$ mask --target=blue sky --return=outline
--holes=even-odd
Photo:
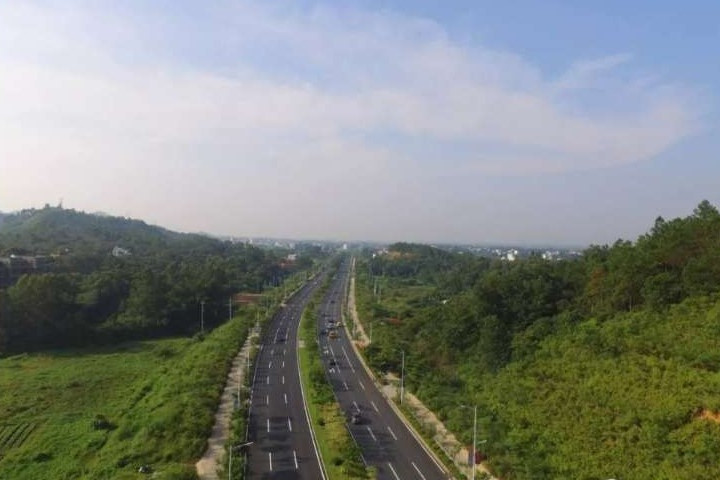
[[[638,1],[634,2],[486,1],[207,1],[107,2],[68,0],[0,2],[0,211],[9,211],[63,200],[66,207],[135,217],[183,231],[307,238],[581,245],[610,242],[643,234],[658,215],[670,218],[689,214],[703,198],[720,205],[719,69],[714,59],[720,36],[716,23],[720,8],[711,2]]]

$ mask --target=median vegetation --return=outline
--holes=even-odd
[[[315,294],[302,315],[300,330],[301,345],[298,351],[302,381],[309,413],[322,459],[326,467],[329,480],[356,480],[373,478],[372,472],[364,465],[359,447],[353,439],[347,427],[347,419],[338,405],[326,374],[317,339],[317,324],[318,304],[327,292],[330,282],[330,275],[326,281]]]

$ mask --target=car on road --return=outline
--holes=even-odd
[[[333,331],[330,331],[329,336],[330,339],[334,339],[338,338],[338,335],[336,331],[335,330],[331,330]]]

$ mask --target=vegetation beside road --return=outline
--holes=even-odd
[[[187,335],[200,331],[201,312],[205,330],[209,330],[225,321],[231,296],[239,292],[265,293],[269,288],[281,285],[291,274],[308,270],[322,254],[319,247],[299,244],[294,251],[297,255],[294,261],[287,261],[288,250],[264,249],[203,236],[176,233],[135,220],[113,217],[102,217],[64,209],[46,207],[40,210],[28,210],[6,217],[0,229],[0,332],[0,355],[57,348],[115,344],[122,341],[155,338],[171,335]]]
[[[529,480],[622,478],[627,480],[658,479],[717,479],[720,448],[720,276],[720,213],[705,201],[689,217],[668,221],[658,218],[650,231],[633,243],[624,241],[588,248],[578,260],[546,261],[537,256],[512,262],[455,254],[427,246],[399,244],[357,266],[357,304],[367,332],[372,321],[373,343],[365,350],[370,364],[378,371],[400,372],[400,349],[406,350],[406,384],[466,445],[472,441],[472,419],[458,405],[478,405],[478,438],[487,440],[482,449],[493,472],[505,479]]]
[[[123,479],[146,478],[137,472],[139,466],[148,465],[157,473],[153,478],[182,480],[196,478],[194,462],[203,454],[217,404],[233,357],[244,340],[255,317],[253,312],[245,312],[201,339],[169,339],[126,343],[113,347],[26,354],[0,360],[0,411],[4,422],[15,425],[33,425],[33,430],[21,445],[0,452],[0,477],[18,480],[43,478],[64,479],[83,479],[106,478]]]
[[[365,467],[360,450],[347,428],[347,419],[338,405],[326,374],[317,339],[317,319],[319,303],[327,292],[331,281],[331,274],[315,294],[303,313],[300,326],[300,337],[302,345],[298,350],[302,383],[305,393],[308,411],[319,448],[330,480],[355,480],[372,478],[371,472]]]

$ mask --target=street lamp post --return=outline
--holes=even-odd
[[[460,405],[461,408],[473,408],[473,441],[471,466],[472,470],[471,475],[471,479],[475,480],[476,468],[475,469],[476,464],[477,446],[478,442],[477,439],[477,404],[472,407],[466,405]],[[479,443],[484,443],[488,440],[483,440]]]
[[[473,440],[472,463],[472,480],[475,480],[476,469],[475,465],[476,463],[477,433],[477,405],[474,405],[473,410]]]
[[[239,450],[252,444],[254,442],[249,442],[229,447],[229,457],[228,462],[229,460],[228,469],[228,480],[232,480],[232,464],[233,452]]]
[[[401,373],[401,387],[400,398],[400,402],[401,406],[403,404],[404,396],[404,381],[405,359],[405,354],[404,350],[402,350],[402,354]]]

